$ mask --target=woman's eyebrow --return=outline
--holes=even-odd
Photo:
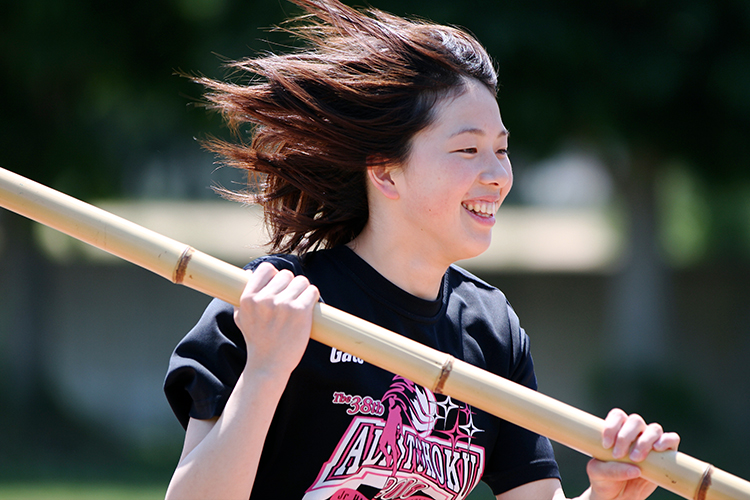
[[[485,136],[486,132],[482,129],[474,127],[467,127],[459,130],[449,136],[451,138],[464,134],[470,134],[474,135]],[[498,133],[498,137],[509,136],[509,131],[504,128]]]

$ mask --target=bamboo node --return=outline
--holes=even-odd
[[[696,489],[695,500],[705,500],[708,491],[712,484],[712,476],[714,468],[711,464],[707,464],[701,478],[700,483],[697,490]]]
[[[179,259],[176,264],[172,278],[172,282],[176,284],[182,284],[183,281],[186,274],[189,263],[195,250],[191,246],[186,246]]]
[[[442,394],[444,386],[449,376],[452,371],[455,358],[449,354],[441,367],[441,371],[434,387],[433,392],[437,394]]]

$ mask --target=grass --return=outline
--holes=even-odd
[[[166,485],[140,485],[108,484],[100,483],[92,484],[69,482],[52,482],[39,484],[20,483],[10,484],[0,484],[0,497],[4,500],[158,500],[163,500],[165,492]]]
[[[180,451],[179,443],[154,444],[147,450],[136,448],[124,438],[111,435],[103,429],[71,416],[60,408],[46,390],[39,388],[27,398],[24,405],[14,404],[0,386],[0,406],[11,409],[0,415],[0,440],[2,451],[0,455],[0,500],[150,500],[163,499],[171,473]]]

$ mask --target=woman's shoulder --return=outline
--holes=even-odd
[[[303,274],[302,261],[300,256],[293,254],[288,254],[271,254],[262,256],[255,259],[245,266],[244,269],[250,270],[254,270],[262,263],[267,262],[273,265],[278,270],[286,269],[291,271],[295,274]]]
[[[245,269],[253,270],[258,267],[261,263],[266,262],[270,263],[279,270],[286,269],[291,271],[296,275],[304,275],[308,273],[311,267],[329,266],[332,261],[341,258],[342,252],[340,248],[337,247],[332,249],[324,249],[312,250],[301,254],[285,253],[268,254],[257,258],[245,266]]]
[[[474,294],[478,297],[485,297],[490,300],[497,301],[495,300],[508,301],[501,290],[463,268],[454,264],[448,268],[448,281],[453,291],[457,290],[461,293],[468,294]]]
[[[518,317],[506,296],[501,290],[459,266],[453,265],[448,270],[448,281],[452,298],[463,304],[464,312],[469,311],[471,317],[482,318],[498,328],[502,325],[510,329],[508,333],[515,337],[523,334]]]

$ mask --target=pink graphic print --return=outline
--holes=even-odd
[[[334,494],[331,500],[369,500],[365,496],[354,490],[347,488],[342,488]]]
[[[304,500],[369,500],[414,499],[457,500],[465,498],[478,483],[484,469],[484,448],[472,443],[474,436],[484,431],[474,426],[472,407],[445,397],[439,403],[432,392],[397,375],[381,400],[383,409],[377,415],[357,414],[328,461],[323,466],[316,481],[307,491]],[[334,402],[340,404],[335,397]]]
[[[397,467],[399,456],[399,449],[396,441],[401,437],[402,419],[402,410],[394,397],[389,400],[389,409],[387,418],[378,445],[378,450],[387,458],[389,462],[388,466],[393,467],[393,475],[395,476],[397,472]]]

